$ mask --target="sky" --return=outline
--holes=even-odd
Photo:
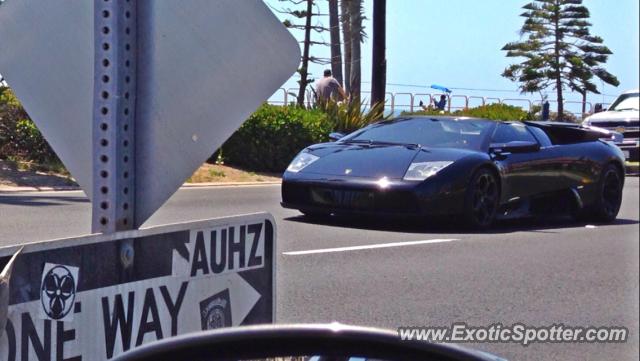
[[[541,99],[539,94],[519,94],[516,84],[500,75],[509,64],[516,62],[518,58],[506,58],[501,48],[508,42],[520,40],[518,32],[523,23],[522,6],[530,1],[524,0],[387,0],[387,91],[394,92],[430,93],[428,87],[432,84],[440,84],[453,89],[453,94],[477,95],[489,97]],[[588,101],[609,103],[622,91],[639,87],[639,0],[585,0],[584,4],[591,11],[591,33],[602,37],[613,53],[605,67],[618,78],[621,84],[617,88],[604,83],[603,95],[590,95]],[[372,10],[372,0],[365,0],[366,30],[369,35],[362,47],[363,90],[368,90],[371,76]],[[314,47],[311,55],[328,57],[330,53],[328,47]],[[310,69],[314,77],[320,77],[324,68],[329,66],[312,65]],[[279,9],[290,4],[274,0],[265,0],[270,7]],[[293,76],[283,87],[295,89],[297,77]],[[567,94],[566,100],[582,100],[579,94]],[[327,13],[325,0],[319,0],[320,10]],[[293,35],[302,41],[303,32],[293,30]],[[555,99],[555,91],[550,88],[547,92],[550,99]],[[328,17],[318,18],[323,24],[328,25]],[[323,38],[329,42],[328,32],[315,39]],[[276,13],[283,21],[288,16]],[[465,89],[488,89],[476,91]],[[391,84],[415,85],[404,86]]]

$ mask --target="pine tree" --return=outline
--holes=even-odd
[[[279,9],[274,9],[280,13],[286,14],[299,21],[304,21],[304,23],[298,23],[294,20],[287,19],[283,23],[288,29],[304,31],[303,32],[301,67],[297,70],[300,76],[298,92],[296,97],[298,106],[304,107],[307,86],[314,81],[309,72],[309,64],[314,63],[324,65],[331,63],[331,59],[317,57],[311,56],[311,46],[318,45],[329,46],[330,44],[323,41],[317,41],[312,39],[312,31],[317,34],[330,30],[319,23],[313,24],[313,18],[321,16],[316,5],[316,0],[278,0],[281,2],[287,2],[295,6],[303,6],[305,10],[287,8]]]
[[[602,67],[612,53],[603,43],[603,39],[590,34],[589,10],[582,4],[582,0],[535,0],[524,6],[525,12],[520,15],[526,19],[520,31],[521,41],[508,43],[502,49],[508,57],[526,58],[522,63],[511,65],[504,70],[502,76],[520,83],[519,89],[524,93],[538,92],[548,88],[556,89],[558,106],[558,118],[563,119],[563,90],[578,91],[586,99],[586,93],[600,93],[593,81],[594,76],[609,84],[616,86],[619,84],[617,78]]]

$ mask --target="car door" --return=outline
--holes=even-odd
[[[514,122],[512,123],[499,123],[492,137],[492,144],[504,144],[515,141],[532,142],[539,144],[541,149],[524,152],[493,154],[495,161],[499,164],[503,177],[501,202],[509,202],[554,190],[557,186],[554,182],[553,175],[557,166],[554,161],[556,152],[552,147],[544,146],[540,142],[524,124]]]
[[[534,135],[541,145],[540,154],[541,157],[536,162],[535,166],[543,179],[540,192],[551,192],[558,191],[570,188],[572,184],[572,177],[568,175],[567,170],[569,166],[574,160],[569,155],[565,145],[557,145],[553,144],[549,137],[543,129],[532,126],[526,126]]]

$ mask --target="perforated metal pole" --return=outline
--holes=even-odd
[[[113,233],[117,231],[130,229],[134,226],[135,173],[134,175],[135,153],[134,137],[135,125],[136,71],[136,0],[94,0],[94,29],[95,49],[94,82],[93,139],[93,179],[92,232],[97,233]]]

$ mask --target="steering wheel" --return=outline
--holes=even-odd
[[[121,361],[147,361],[176,360],[201,361],[222,360],[251,360],[276,357],[303,356],[320,356],[320,359],[347,360],[351,357],[370,359],[397,361],[404,360],[490,361],[504,360],[487,353],[472,350],[449,344],[438,344],[421,341],[405,341],[400,339],[397,332],[372,328],[347,326],[339,324],[323,325],[270,325],[237,327],[187,334],[147,344],[123,354],[115,359]]]

